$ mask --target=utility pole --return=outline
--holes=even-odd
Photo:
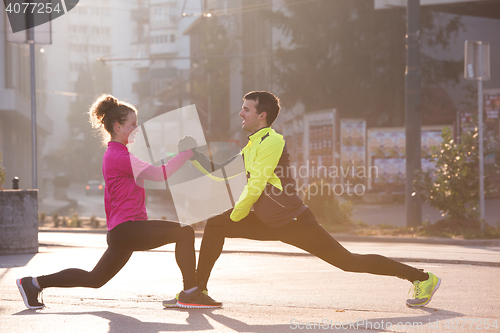
[[[465,41],[465,61],[464,76],[466,79],[478,81],[478,127],[479,165],[479,208],[481,224],[481,231],[484,231],[485,227],[485,208],[484,185],[484,133],[483,110],[483,82],[490,79],[490,59],[489,43],[481,41]]]
[[[31,101],[31,114],[32,136],[32,189],[37,189],[37,137],[36,114],[36,88],[35,65],[35,34],[34,13],[27,13],[28,25],[29,29],[27,29],[27,42],[29,46],[30,62],[30,79]]]
[[[420,0],[407,0],[407,63],[405,77],[405,88],[406,92],[405,109],[406,145],[406,223],[407,227],[415,227],[421,225],[422,221],[422,208],[421,201],[415,194],[413,190],[413,183],[415,176],[415,171],[421,169],[421,82],[420,59]]]

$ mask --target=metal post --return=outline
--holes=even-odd
[[[269,71],[269,91],[273,93],[273,75],[274,55],[274,47],[273,42],[274,44],[273,37],[273,25],[272,20],[269,20],[270,32],[269,37],[270,35],[270,42]],[[273,10],[273,0],[270,0],[270,12],[274,11]]]
[[[479,145],[479,204],[481,224],[481,231],[484,231],[485,225],[485,209],[484,186],[484,149],[483,145],[484,141],[483,136],[483,76],[482,51],[482,43],[479,43],[478,52],[478,66],[479,70],[478,89],[478,123]]]
[[[405,87],[406,91],[405,110],[406,142],[406,222],[408,227],[413,227],[421,225],[422,218],[421,201],[414,193],[413,188],[413,183],[415,176],[415,171],[421,169],[421,108],[420,55],[420,0],[407,0],[407,64],[405,76]]]
[[[32,138],[32,188],[37,190],[37,138],[36,115],[36,89],[35,66],[35,47],[34,24],[29,24],[33,27],[28,30],[28,39],[30,58],[30,69],[31,111]],[[27,15],[30,20],[34,21],[34,14]]]

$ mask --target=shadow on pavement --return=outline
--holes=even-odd
[[[165,311],[181,311],[190,313],[185,324],[181,324],[164,322],[144,322],[133,317],[107,311],[85,312],[68,312],[58,313],[43,311],[35,311],[27,309],[14,314],[15,316],[34,315],[42,315],[47,314],[54,315],[67,315],[71,316],[78,315],[91,315],[103,318],[109,320],[109,333],[137,332],[146,333],[155,333],[169,331],[190,331],[197,330],[202,331],[215,329],[208,321],[205,315],[231,329],[241,332],[253,332],[257,333],[270,332],[279,332],[283,329],[289,329],[290,325],[283,324],[273,325],[249,325],[241,321],[219,314],[213,314],[214,309],[165,309]]]
[[[109,333],[137,332],[146,333],[155,333],[167,331],[195,331],[211,330],[215,329],[209,322],[206,317],[208,317],[233,330],[240,332],[260,333],[269,332],[280,332],[293,329],[291,324],[261,325],[250,325],[242,321],[220,314],[213,313],[214,309],[166,309],[163,311],[180,311],[189,313],[186,324],[182,324],[163,322],[144,322],[136,318],[108,311],[50,313],[43,311],[24,310],[12,315],[42,315],[46,314],[67,315],[71,316],[76,315],[91,315],[109,320]],[[374,332],[393,332],[394,329],[444,329],[447,320],[452,321],[456,318],[465,316],[464,314],[451,311],[440,310],[432,308],[419,308],[415,311],[422,311],[428,313],[415,317],[407,317],[356,319],[350,323],[342,322],[322,322],[317,324],[329,325],[331,330],[336,324],[341,325],[345,324],[344,331],[367,329]]]
[[[34,254],[18,254],[4,255],[0,255],[0,268],[8,268],[21,267],[25,266],[35,257],[36,253],[32,253]]]
[[[6,268],[5,272],[0,273],[0,282],[4,277],[12,268],[25,266],[34,258],[36,254],[22,254],[20,255],[4,255],[0,256],[0,268]],[[18,277],[21,278],[23,277]]]
[[[349,330],[354,330],[365,329],[376,332],[394,332],[394,330],[411,330],[409,331],[425,329],[436,330],[441,331],[445,329],[444,325],[448,322],[455,320],[454,318],[464,317],[464,314],[452,311],[443,310],[427,307],[422,307],[418,308],[410,308],[416,311],[427,312],[427,313],[420,316],[412,317],[407,316],[403,317],[383,318],[373,318],[365,319],[363,323],[359,323],[359,325]]]

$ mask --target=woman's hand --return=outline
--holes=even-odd
[[[198,147],[196,140],[191,136],[187,135],[189,136],[185,136],[179,140],[178,145],[178,151],[181,152],[186,151],[192,149],[196,149],[194,148]]]

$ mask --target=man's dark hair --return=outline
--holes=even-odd
[[[257,102],[255,106],[258,114],[265,112],[267,113],[266,122],[268,126],[271,126],[273,122],[274,122],[278,115],[280,110],[280,106],[278,97],[269,92],[265,91],[255,91],[247,93],[242,100],[253,100]]]

